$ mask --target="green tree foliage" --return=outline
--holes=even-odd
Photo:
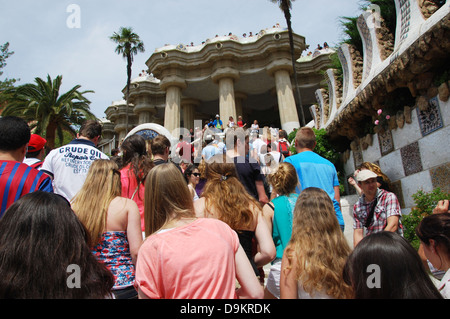
[[[47,141],[47,146],[52,150],[55,146],[55,139],[58,135],[59,142],[63,142],[63,131],[67,131],[73,135],[77,134],[72,126],[75,125],[80,125],[87,119],[95,119],[95,115],[90,112],[89,106],[91,102],[84,95],[88,93],[94,93],[94,91],[79,91],[81,86],[77,85],[65,93],[60,94],[60,89],[62,82],[62,75],[57,76],[54,80],[48,75],[46,81],[38,77],[35,79],[35,83],[29,84],[25,84],[16,88],[12,88],[7,91],[10,96],[7,104],[3,110],[2,115],[13,115],[21,117],[28,121],[35,133],[44,136]]]
[[[364,0],[361,5],[361,10],[365,11],[372,5],[379,6],[380,14],[384,20],[386,26],[393,35],[395,35],[396,26],[397,20],[397,15],[394,0]],[[357,27],[357,23],[358,17],[340,17],[340,23],[344,34],[344,38],[341,44],[346,43],[355,46],[358,51],[363,55],[363,44],[362,39]]]
[[[9,48],[9,42],[4,43],[6,44],[0,45],[0,76],[2,76],[4,72],[2,71],[6,66],[7,65],[6,60],[14,54],[14,51],[10,51]],[[0,80],[0,109],[5,102],[8,98],[8,96],[5,92],[10,88],[11,88],[18,79],[7,79],[7,78],[3,80]]]
[[[417,191],[416,193],[412,195],[415,205],[409,214],[402,217],[402,222],[404,229],[404,237],[410,242],[412,246],[418,249],[420,244],[420,240],[418,238],[415,233],[416,228],[424,217],[431,215],[433,210],[436,206],[439,200],[450,199],[450,194],[444,192],[439,189],[441,188],[437,188],[430,192],[425,192],[422,190]]]
[[[357,27],[357,21],[358,17],[340,17],[340,22],[343,29],[344,37],[343,41],[340,43],[346,43],[350,45],[353,45],[362,55],[363,51],[363,44],[362,39]]]
[[[127,108],[126,117],[126,133],[128,133],[128,104],[130,87],[132,70],[132,65],[134,57],[138,52],[143,52],[145,51],[143,42],[141,41],[139,36],[135,33],[134,33],[132,28],[120,27],[118,34],[116,31],[109,39],[118,44],[115,50],[116,53],[123,56],[127,62],[127,74],[126,97],[126,110]]]

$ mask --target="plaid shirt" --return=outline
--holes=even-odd
[[[381,189],[377,189],[377,199],[378,199],[373,216],[373,221],[370,226],[366,230],[366,235],[378,232],[383,231],[387,225],[387,220],[389,217],[397,215],[401,217],[401,211],[399,202],[395,194]],[[365,223],[371,208],[374,204],[374,200],[366,203],[364,193],[355,204],[353,210],[354,221],[353,228],[358,229],[364,228]],[[399,226],[397,230],[397,233],[403,236],[403,227],[399,218]]]

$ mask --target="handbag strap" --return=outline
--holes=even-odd
[[[376,197],[372,206],[370,210],[365,223],[365,227],[368,228],[372,223],[374,212],[377,205],[378,199],[377,197]]]
[[[140,181],[132,195],[131,198],[133,200],[135,195],[137,192],[141,183],[141,181]]]

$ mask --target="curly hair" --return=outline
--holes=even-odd
[[[328,295],[337,299],[350,298],[352,293],[351,287],[343,281],[342,273],[348,256],[351,250],[339,226],[331,199],[326,192],[318,188],[310,187],[301,192],[295,206],[292,235],[285,252],[290,265],[282,271],[288,271],[294,263],[297,267],[296,277],[306,292],[312,295],[316,292],[324,292]]]
[[[287,195],[294,192],[296,187],[299,186],[299,183],[296,170],[292,164],[285,162],[279,164],[277,170],[272,174],[270,174],[268,180],[278,195]]]
[[[247,191],[239,179],[237,173],[233,160],[225,155],[220,154],[214,156],[207,161],[206,170],[207,181],[202,196],[206,199],[205,204],[207,213],[212,214],[213,211],[219,214],[218,219],[226,223],[234,230],[240,230],[251,229],[254,224],[256,226],[255,208],[260,209],[259,204]]]

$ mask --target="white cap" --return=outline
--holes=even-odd
[[[356,176],[356,178],[358,182],[362,182],[372,178],[377,178],[377,174],[372,171],[367,169],[362,169]]]
[[[216,114],[215,118],[216,116],[216,118],[221,116],[218,115],[220,114]]]

